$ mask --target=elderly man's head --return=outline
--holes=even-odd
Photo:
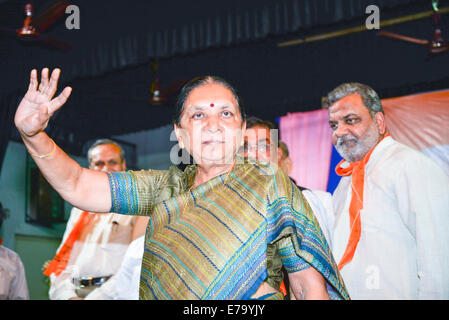
[[[126,170],[126,164],[125,155],[124,151],[120,145],[112,140],[108,139],[99,139],[89,148],[87,156],[89,164],[89,168],[98,171],[108,172],[117,171],[122,171]]]
[[[332,141],[340,155],[347,160],[352,162],[361,160],[377,143],[384,135],[386,131],[384,114],[380,100],[376,92],[368,86],[358,83],[345,83],[332,90],[323,100],[323,107],[329,109],[329,123],[332,130]]]

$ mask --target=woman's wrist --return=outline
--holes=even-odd
[[[28,136],[21,134],[22,139],[30,155],[36,158],[46,158],[50,156],[54,153],[56,149],[56,145],[54,141],[43,131],[42,131],[32,136]]]

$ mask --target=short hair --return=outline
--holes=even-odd
[[[282,160],[288,157],[289,155],[289,151],[287,146],[284,142],[280,141],[278,146],[282,151]]]
[[[120,155],[122,162],[125,160],[125,152],[121,145],[114,141],[110,139],[104,138],[100,139],[97,139],[89,148],[87,154],[87,158],[89,165],[91,161],[91,157],[93,149],[100,145],[103,145],[110,144],[118,147],[120,151]]]
[[[230,90],[234,96],[236,100],[239,111],[242,119],[242,124],[246,118],[245,109],[241,98],[234,86],[224,79],[217,76],[207,75],[194,78],[184,85],[179,94],[177,98],[176,107],[175,113],[173,119],[173,123],[180,127],[181,116],[185,106],[185,103],[190,93],[195,89],[210,83],[216,83],[220,84]]]
[[[272,143],[278,144],[279,140],[279,135],[274,135],[272,130],[276,130],[277,129],[275,125],[271,122],[267,120],[263,120],[259,118],[254,116],[251,116],[246,119],[246,129],[250,129],[258,126],[261,127],[268,129],[270,133]]]
[[[251,116],[246,119],[246,128],[249,129],[257,126],[264,127],[270,130],[275,128],[274,124],[272,122],[265,120],[263,120],[254,116]]]
[[[322,107],[328,109],[332,105],[343,98],[349,95],[354,94],[358,94],[361,96],[363,103],[367,108],[371,115],[374,116],[378,112],[384,113],[383,107],[379,97],[375,90],[368,86],[364,84],[358,83],[352,82],[354,83],[344,83],[340,85],[328,93],[326,97],[323,97],[322,102]]]

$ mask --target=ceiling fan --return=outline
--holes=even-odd
[[[12,35],[22,41],[38,43],[54,48],[63,50],[67,50],[72,47],[68,44],[57,40],[43,33],[54,23],[65,14],[65,9],[70,3],[63,1],[59,1],[54,4],[37,17],[33,18],[34,7],[31,0],[25,5],[25,19],[23,23],[23,26],[17,29],[4,28],[0,28],[0,31],[6,34]]]
[[[152,80],[150,88],[150,97],[149,101],[153,106],[161,105],[165,104],[169,99],[172,96],[179,91],[182,87],[187,81],[183,80],[177,81],[170,85],[169,87],[162,89],[159,82],[160,76],[159,78],[158,64],[157,59],[153,59],[152,66]]]
[[[381,36],[397,39],[422,45],[428,46],[430,53],[435,54],[445,52],[449,50],[449,42],[443,38],[441,27],[441,16],[439,12],[438,5],[438,0],[433,0],[432,3],[433,12],[431,16],[434,28],[434,32],[432,40],[421,39],[407,36],[395,33],[382,30],[383,31],[378,32],[378,35]]]

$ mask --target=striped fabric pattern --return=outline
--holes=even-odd
[[[280,170],[274,171],[270,166],[249,164],[238,164],[231,173],[219,176],[191,190],[166,199],[155,205],[147,228],[144,254],[142,264],[140,291],[140,299],[249,299],[267,277],[267,243],[279,243],[280,250],[289,253],[290,257],[284,257],[284,263],[293,269],[304,268],[310,265],[329,277],[329,288],[332,298],[348,298],[343,283],[339,281],[338,270],[331,270],[334,263],[331,255],[325,256],[329,252],[323,236],[311,211],[298,189],[292,187],[287,176]],[[135,181],[129,183],[129,176],[113,173],[110,178],[111,189],[118,188],[112,192],[114,210],[140,207],[140,194],[123,196],[123,192],[134,192],[142,182],[134,176]],[[291,239],[289,247],[283,248],[285,236]],[[292,256],[292,250],[299,254],[297,260]]]
[[[131,172],[118,172],[113,175],[107,172],[109,180],[111,187],[111,193],[112,201],[111,212],[130,213],[138,211],[137,203],[137,187],[134,179]]]
[[[311,267],[309,264],[297,255],[295,250],[293,244],[290,243],[282,247],[279,252],[284,266],[288,273],[291,273],[303,270],[308,268]]]
[[[305,269],[304,262],[308,263],[322,274],[328,282],[328,292],[331,298],[340,298],[349,299],[349,296],[345,288],[343,280],[340,274],[324,235],[309,205],[299,190],[294,184],[290,178],[280,170],[275,174],[273,173],[274,178],[267,196],[268,242],[277,244],[281,253],[281,257],[284,265],[289,268],[291,273],[295,269]],[[292,255],[291,247],[292,245],[297,256],[295,259]],[[292,261],[298,265],[295,267]]]

